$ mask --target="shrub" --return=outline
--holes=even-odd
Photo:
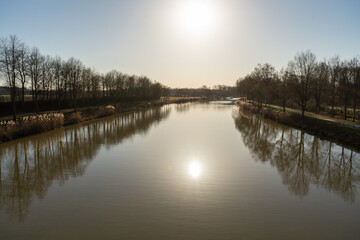
[[[111,105],[109,105],[104,108],[100,108],[100,109],[97,115],[99,116],[97,117],[101,117],[113,115],[115,112],[115,107]]]
[[[110,115],[114,114],[115,110],[115,107],[111,105],[109,105],[105,107],[105,110],[106,114]]]
[[[278,116],[277,120],[281,123],[290,124],[292,123],[292,118],[290,113],[284,112],[278,112]]]
[[[68,123],[66,124],[73,124],[81,122],[82,117],[81,116],[81,112],[73,112],[75,113],[71,113],[68,117],[66,122]]]
[[[277,113],[271,109],[266,107],[261,109],[261,114],[266,118],[272,119],[273,120],[277,120]]]

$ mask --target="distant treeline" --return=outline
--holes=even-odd
[[[283,106],[284,110],[286,106],[298,106],[302,111],[302,116],[304,116],[304,111],[310,110],[319,113],[323,106],[330,106],[330,113],[333,117],[335,113],[340,107],[345,120],[348,116],[348,108],[352,106],[353,112],[353,121],[355,121],[356,115],[356,110],[359,106],[360,101],[360,57],[355,57],[349,60],[341,60],[338,55],[328,60],[317,61],[315,54],[308,50],[308,51],[298,53],[293,60],[289,61],[288,66],[280,71],[276,71],[274,67],[269,64],[260,64],[256,66],[253,72],[242,78],[238,79],[236,85],[241,95],[260,104],[277,104]]]
[[[80,60],[73,58],[66,60],[56,57],[41,54],[37,47],[30,48],[15,35],[0,39],[0,85],[5,83],[5,88],[1,91],[10,94],[11,103],[5,101],[9,96],[2,96],[0,105],[3,115],[13,112],[14,121],[16,118],[16,112],[20,110],[23,112],[35,112],[65,108],[74,108],[96,104],[106,104],[116,101],[126,100],[128,101],[151,100],[159,99],[161,97],[220,97],[233,96],[237,94],[236,88],[222,85],[218,85],[211,89],[205,86],[196,89],[184,88],[171,89],[145,76],[138,76],[125,74],[115,70],[109,72],[105,74],[100,74],[93,69],[84,65]]]
[[[16,120],[16,101],[17,89],[21,89],[20,97],[20,102],[24,103],[25,99],[25,88],[31,89],[33,106],[39,112],[39,101],[57,101],[59,109],[63,105],[71,105],[76,109],[79,99],[98,99],[110,97],[126,98],[134,100],[153,99],[157,99],[161,97],[164,87],[162,84],[151,80],[145,76],[128,75],[115,70],[104,74],[97,73],[94,69],[85,66],[80,60],[73,58],[64,60],[59,57],[53,57],[41,54],[38,48],[35,47],[31,48],[27,46],[14,34],[6,38],[2,38],[0,42],[0,72],[7,86],[11,89],[10,93],[14,117]]]
[[[215,87],[210,88],[204,85],[200,88],[178,88],[166,89],[166,96],[179,97],[232,97],[230,96],[235,97],[239,95],[239,94],[236,87],[235,86],[217,85],[213,86]]]

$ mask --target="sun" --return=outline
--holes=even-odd
[[[215,5],[210,2],[212,1],[200,0],[190,0],[183,2],[178,6],[177,17],[177,23],[182,33],[192,37],[202,37],[210,33],[214,29],[217,22],[217,13]]]

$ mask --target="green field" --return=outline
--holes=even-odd
[[[0,95],[0,102],[10,102],[11,100],[11,95]],[[32,101],[32,95],[25,95],[25,101]],[[17,96],[17,101],[20,101],[21,100],[21,96]]]

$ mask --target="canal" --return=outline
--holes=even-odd
[[[360,154],[353,150],[287,126],[239,110],[236,106],[220,102],[164,105],[166,106],[104,118],[9,142],[0,145],[0,239],[212,239],[359,239],[360,203],[359,197],[360,177]]]

